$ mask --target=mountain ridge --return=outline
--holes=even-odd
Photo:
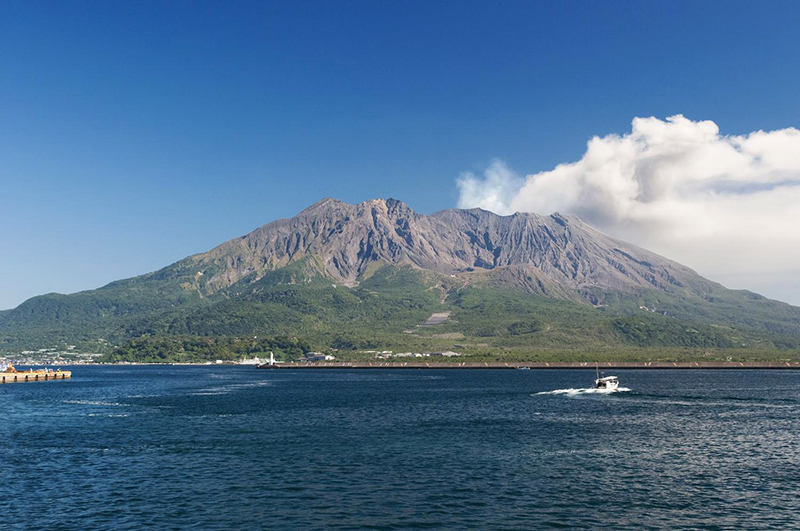
[[[440,328],[467,336],[478,330],[494,330],[499,337],[524,329],[536,330],[527,340],[570,344],[567,335],[555,340],[514,313],[534,312],[536,323],[557,322],[562,330],[582,321],[587,329],[575,328],[574,334],[589,333],[597,342],[630,341],[646,344],[653,336],[669,343],[665,330],[705,330],[702,337],[715,338],[722,329],[727,339],[708,339],[714,344],[794,344],[783,337],[800,337],[800,309],[744,291],[728,290],[682,265],[647,250],[603,234],[573,215],[518,213],[503,217],[482,209],[446,209],[430,215],[420,214],[398,199],[373,199],[354,204],[326,197],[290,218],[278,219],[202,253],[191,255],[159,270],[72,295],[49,294],[29,299],[14,309],[0,312],[0,345],[24,345],[51,337],[88,339],[102,335],[122,341],[141,335],[181,333],[212,334],[284,333],[292,335],[315,334],[324,343],[337,330],[347,329],[344,316],[356,318],[355,335],[382,329],[387,342],[407,340],[403,332],[428,311],[452,310],[473,328],[458,330],[449,324]],[[471,311],[490,321],[496,317],[505,324],[486,327],[467,314]],[[628,315],[646,320],[644,332],[638,324],[613,324]],[[467,291],[486,303],[459,308]],[[480,313],[488,302],[498,297],[496,315]],[[547,305],[547,299],[565,301],[565,305]],[[548,316],[558,306],[559,318]],[[374,317],[362,310],[370,307]]]
[[[199,253],[186,259],[195,267],[214,264],[221,267],[206,285],[211,292],[229,285],[250,274],[263,274],[310,254],[323,255],[327,272],[347,285],[353,285],[371,261],[381,260],[398,265],[406,264],[447,274],[459,273],[473,269],[489,270],[512,265],[532,265],[549,276],[576,287],[596,285],[602,288],[614,288],[624,284],[643,286],[647,283],[662,290],[669,284],[682,287],[681,276],[695,281],[701,277],[688,268],[643,249],[609,237],[595,230],[575,217],[555,213],[549,216],[527,213],[499,216],[488,211],[448,209],[426,216],[415,212],[402,202],[394,199],[375,199],[352,205],[329,197],[303,210],[295,217],[278,220],[260,227],[244,236],[230,240],[205,253]]]

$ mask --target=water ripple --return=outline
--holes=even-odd
[[[69,529],[201,528],[206,529],[500,529],[577,528],[767,529],[795,527],[800,505],[795,483],[800,474],[800,389],[793,371],[619,371],[620,380],[633,391],[606,394],[588,392],[580,386],[593,379],[593,371],[261,371],[248,367],[77,367],[73,381],[44,386],[0,386],[0,457],[4,464],[0,498],[10,502],[3,510],[3,525],[13,528],[41,528],[43,521]]]

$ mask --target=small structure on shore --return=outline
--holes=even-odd
[[[31,369],[28,371],[19,371],[14,367],[12,363],[2,361],[0,364],[0,383],[26,382],[35,381],[58,380],[62,380],[71,378],[71,371],[62,371],[61,369],[53,370],[46,368],[37,370]]]
[[[273,369],[278,368],[278,363],[282,363],[275,360],[273,352],[270,352],[270,356],[266,363],[261,364],[257,365],[257,368],[262,369]]]
[[[322,361],[331,361],[335,360],[335,356],[329,354],[325,354],[321,352],[309,352],[304,355],[304,359],[301,359],[301,361],[311,362]]]

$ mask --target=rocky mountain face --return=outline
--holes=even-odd
[[[558,348],[600,347],[618,344],[703,347],[766,344],[779,348],[800,348],[800,309],[745,291],[732,291],[703,278],[685,266],[603,234],[572,216],[519,213],[504,217],[482,210],[446,210],[430,215],[419,214],[400,201],[376,199],[353,205],[327,198],[289,219],[277,220],[204,253],[193,255],[153,273],[114,282],[98,289],[68,295],[50,294],[34,297],[14,309],[0,312],[0,351],[63,343],[105,348],[101,340],[122,341],[143,336],[176,335],[249,337],[276,334],[313,339],[319,345],[333,346],[335,338],[346,334],[346,344],[395,346],[425,339],[406,334],[435,312],[452,312],[447,334],[460,336],[459,344],[485,349],[489,337],[497,348],[543,346]]]
[[[182,269],[195,272],[198,288],[210,295],[245,278],[257,279],[269,272],[308,257],[319,258],[327,275],[345,285],[354,286],[373,263],[407,265],[444,274],[471,277],[481,273],[489,280],[511,285],[532,292],[563,298],[583,298],[597,304],[607,290],[631,291],[639,289],[654,289],[673,292],[683,290],[702,291],[711,285],[688,268],[652,253],[602,234],[575,217],[556,214],[545,216],[529,213],[501,216],[479,209],[442,211],[429,216],[417,213],[400,201],[376,199],[354,205],[326,198],[290,219],[279,220],[261,227],[247,235],[227,242],[206,253],[195,255],[177,264]]]

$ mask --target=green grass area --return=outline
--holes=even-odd
[[[295,338],[281,337],[256,338],[248,339],[229,337],[214,338],[183,336],[176,337],[152,337],[133,340],[98,360],[106,363],[123,362],[158,363],[191,363],[220,360],[238,360],[257,357],[267,357],[271,351],[278,359],[285,360],[298,359],[304,353],[309,351],[309,346],[301,340]]]
[[[328,276],[319,260],[310,257],[258,278],[250,277],[214,294],[202,296],[204,287],[195,271],[181,263],[156,273],[112,284],[101,289],[68,296],[48,295],[31,299],[13,311],[0,312],[0,352],[13,353],[23,350],[72,344],[82,351],[108,353],[108,360],[146,361],[229,359],[253,354],[241,345],[272,340],[271,349],[292,357],[309,350],[334,351],[339,359],[365,359],[359,350],[410,352],[453,350],[479,361],[707,360],[712,361],[793,359],[800,346],[800,326],[797,322],[797,309],[744,292],[716,291],[685,297],[653,290],[634,294],[610,294],[604,307],[540,296],[485,284],[469,285],[453,278],[408,267],[372,265],[356,287],[342,286]],[[432,313],[450,312],[449,320],[429,328],[420,326]],[[195,346],[174,351],[175,338]],[[286,341],[295,342],[294,350],[274,345]]]
[[[691,362],[695,361],[714,362],[780,361],[793,362],[800,361],[800,350],[695,348],[641,348],[621,346],[592,349],[549,349],[522,347],[501,348],[467,344],[460,349],[462,356],[455,358],[432,357],[418,358],[393,358],[388,361],[433,362],[608,362]],[[296,361],[302,359],[303,354],[317,349],[303,340],[290,337],[262,337],[256,338],[177,336],[158,337],[140,338],[129,342],[101,358],[100,362],[177,363],[201,362],[218,360],[238,360],[255,357],[266,358],[271,351],[279,361]],[[334,354],[337,360],[343,362],[371,362],[377,359],[374,353],[357,350],[337,350],[323,347],[324,352]],[[446,350],[446,344],[423,343],[412,349],[406,344],[399,348],[395,347],[394,352],[416,351],[421,352]]]

